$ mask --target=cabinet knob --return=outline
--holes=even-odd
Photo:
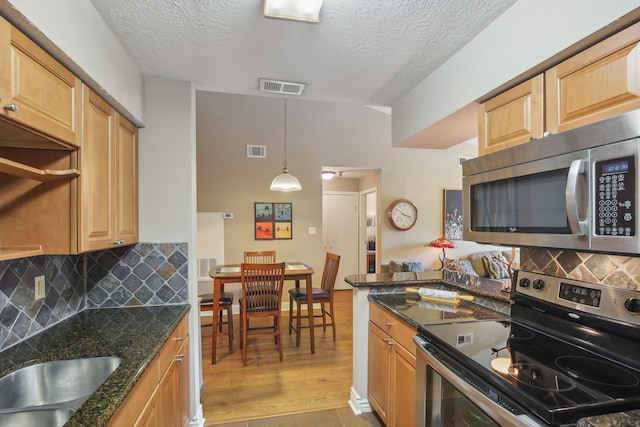
[[[117,240],[116,242],[115,240],[113,244],[116,246],[122,245],[126,242],[123,240]]]
[[[390,346],[393,345],[393,341],[391,339],[385,338],[382,340]]]
[[[389,327],[390,327],[394,324],[391,322],[386,322],[386,326]]]
[[[180,354],[176,356],[176,360],[175,361],[179,363],[182,362],[183,362],[184,358],[184,354]]]
[[[177,337],[176,336],[175,341],[183,341],[184,339],[184,337]]]
[[[19,106],[16,104],[15,104],[11,103],[13,104],[8,104],[4,106],[4,109],[8,112],[18,112],[19,110]]]

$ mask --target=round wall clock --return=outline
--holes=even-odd
[[[401,231],[406,231],[412,228],[416,223],[418,215],[418,211],[414,203],[407,199],[397,199],[391,203],[387,211],[387,215],[390,225],[394,228]]]

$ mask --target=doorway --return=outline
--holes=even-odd
[[[348,275],[357,274],[358,270],[358,196],[357,192],[328,191],[323,193],[323,201],[322,206],[323,214],[322,218],[323,228],[323,243],[325,252],[331,252],[340,255],[340,264],[334,289],[351,289],[351,286],[344,282],[343,278]]]

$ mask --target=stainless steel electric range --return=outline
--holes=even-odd
[[[419,426],[572,426],[582,417],[640,408],[640,292],[523,271],[517,271],[511,295],[512,306],[510,319],[482,321],[482,320],[419,326],[417,340],[418,408],[417,418]]]

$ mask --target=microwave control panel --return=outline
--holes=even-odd
[[[596,221],[595,234],[605,236],[634,236],[636,232],[636,220],[635,216],[636,208],[636,197],[635,160],[634,155],[610,160],[599,161],[595,163],[595,209]]]

